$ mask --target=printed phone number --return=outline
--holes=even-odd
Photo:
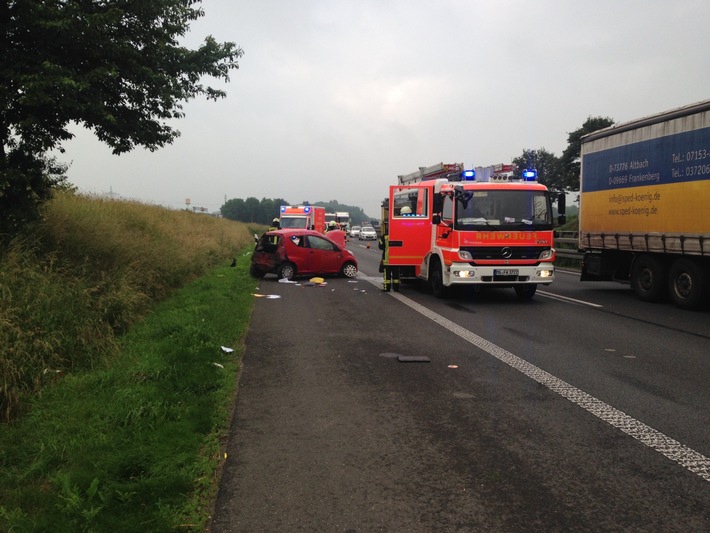
[[[684,153],[676,153],[672,154],[672,159],[673,163],[679,163],[697,161],[702,161],[710,158],[710,152],[706,149],[698,149],[696,150],[691,150]]]
[[[710,175],[710,163],[705,165],[693,165],[689,166],[682,170],[684,176],[687,177],[706,175]]]

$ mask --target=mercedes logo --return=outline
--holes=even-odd
[[[512,257],[513,253],[512,249],[509,247],[504,247],[501,249],[501,253],[502,257],[508,259]]]

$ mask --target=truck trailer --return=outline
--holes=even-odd
[[[628,282],[639,298],[646,301],[658,301],[670,297],[675,304],[684,308],[696,308],[707,302],[710,277],[710,99],[690,105],[599,130],[581,138],[579,248],[584,254],[581,275],[581,281],[599,280]]]

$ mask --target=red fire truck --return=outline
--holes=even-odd
[[[419,279],[427,281],[436,297],[444,297],[449,288],[458,285],[512,287],[520,298],[532,298],[538,286],[550,284],[554,278],[553,218],[550,194],[546,187],[536,181],[536,172],[525,170],[522,179],[515,179],[515,168],[511,165],[500,165],[464,170],[462,164],[447,165],[439,164],[399,178],[398,185],[390,186],[389,197],[383,204],[383,220],[387,221],[386,253],[383,262],[385,273],[385,290],[389,290],[388,275],[393,289],[398,290],[400,279]]]
[[[314,230],[324,234],[326,230],[326,226],[325,207],[307,205],[303,206],[280,206],[280,223],[281,229],[305,229]]]

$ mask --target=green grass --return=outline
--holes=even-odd
[[[0,531],[100,531],[203,531],[214,496],[235,390],[242,344],[251,313],[253,281],[248,274],[249,259],[241,251],[253,249],[253,228],[237,222],[149,205],[62,193],[45,205],[42,220],[11,242],[0,242]],[[235,348],[233,354],[222,353],[221,345]],[[233,257],[239,257],[237,268],[228,267]]]
[[[248,276],[248,260],[242,256],[236,268],[221,267],[211,271],[155,307],[145,320],[119,339],[119,351],[110,364],[96,370],[66,375],[33,400],[27,414],[13,424],[0,427],[0,529],[4,531],[203,531],[216,489],[216,474],[223,459],[222,445],[227,433],[242,345],[252,307],[253,280]],[[236,349],[232,354],[222,353],[221,345]]]

